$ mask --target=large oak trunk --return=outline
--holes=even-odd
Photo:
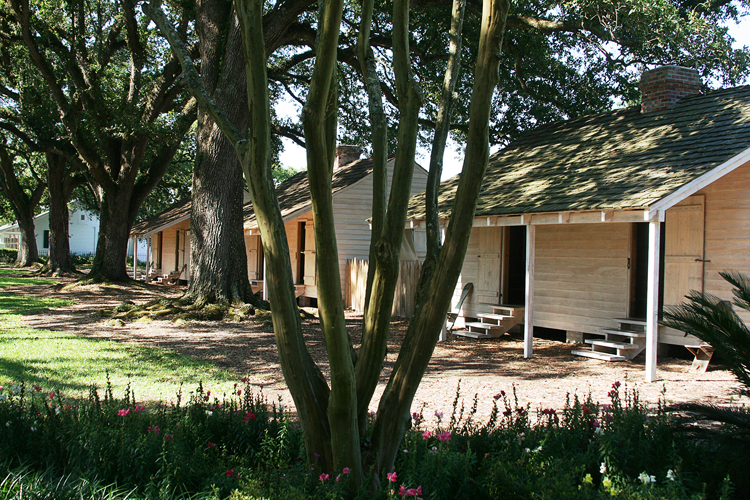
[[[70,253],[69,234],[69,212],[67,204],[72,190],[72,183],[70,177],[66,175],[66,159],[58,155],[47,154],[47,181],[50,207],[49,212],[49,241],[50,245],[48,262],[44,270],[48,273],[58,274],[64,272],[75,272]]]
[[[39,261],[38,247],[36,239],[33,212],[29,213],[17,213],[18,217],[18,222],[20,233],[19,249],[16,264],[22,267],[27,267]]]
[[[248,302],[252,300],[252,291],[248,278],[243,227],[243,173],[234,148],[205,111],[199,110],[197,143],[198,155],[193,175],[191,222],[191,281],[188,293],[199,303],[220,301],[235,302]],[[198,3],[198,27],[201,43],[201,79],[204,87],[211,90],[215,101],[241,130],[246,130],[248,111],[241,43],[237,22],[229,2],[210,0]],[[215,29],[228,24],[228,29]]]

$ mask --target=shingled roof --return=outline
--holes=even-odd
[[[189,219],[191,210],[191,198],[186,199],[171,206],[162,212],[148,219],[133,225],[131,232],[131,236],[143,236],[152,233],[157,232],[163,228],[168,227],[176,223]]]
[[[609,209],[647,209],[656,202],[750,148],[750,86],[742,86],[684,98],[666,111],[643,114],[635,107],[540,127],[527,133],[490,158],[476,211],[477,216],[530,214],[536,213]],[[449,217],[459,180],[457,176],[441,183],[439,202],[440,217]],[[424,219],[424,192],[411,198],[408,219]]]
[[[293,176],[280,184],[276,188],[277,195],[281,211],[282,218],[286,219],[289,216],[307,208],[311,208],[311,198],[307,170]],[[360,159],[347,164],[334,170],[332,180],[332,194],[354,184],[372,172],[373,164],[372,159]],[[243,208],[244,229],[250,229],[257,228],[257,223],[253,208],[252,203],[246,203]]]

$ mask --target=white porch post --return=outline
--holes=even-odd
[[[525,288],[524,333],[524,358],[531,358],[533,354],[533,306],[534,284],[535,239],[536,227],[528,223],[526,233],[526,265]]]
[[[146,261],[147,263],[145,273],[145,280],[147,284],[150,280],[149,279],[151,267],[151,238],[150,236],[146,238],[147,247],[146,248]]]
[[[137,236],[134,236],[133,241],[133,279],[137,281],[137,249],[138,243]]]
[[[268,282],[266,270],[266,260],[264,257],[263,262],[263,275],[262,298],[267,301],[269,300],[268,295]]]
[[[657,350],[658,334],[659,294],[660,282],[659,278],[660,272],[660,261],[659,263],[660,249],[661,223],[658,217],[649,222],[648,271],[648,275],[646,331],[646,351],[645,378],[646,382],[653,382],[657,380]]]

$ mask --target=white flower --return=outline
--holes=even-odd
[[[207,417],[208,416],[212,416],[213,414],[213,412],[208,410],[206,410]]]
[[[603,461],[600,466],[600,474],[604,475],[605,474],[607,473],[607,468],[605,463]]]
[[[666,478],[671,481],[675,481],[676,479],[676,477],[674,471],[671,469],[667,471]]]
[[[541,451],[542,449],[542,445],[538,446],[535,450],[534,448],[533,453],[537,453]]]
[[[645,485],[652,483],[656,483],[656,479],[655,476],[647,474],[645,471],[639,475],[638,480],[639,480]]]
[[[604,434],[604,430],[600,427],[597,427],[594,431],[595,434],[600,436]]]
[[[37,428],[33,426],[30,428],[31,432],[35,432],[37,429]]]
[[[11,423],[11,421],[7,421],[6,423],[6,427],[10,427]]]
[[[56,407],[55,409],[55,413],[59,415],[61,411],[59,407]]]

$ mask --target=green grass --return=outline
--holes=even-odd
[[[105,340],[89,338],[71,333],[65,333],[28,327],[23,322],[23,314],[70,304],[68,299],[42,298],[14,293],[0,292],[0,385],[14,381],[25,380],[50,390],[63,391],[69,395],[81,395],[92,385],[102,387],[109,378],[116,392],[123,392],[129,383],[137,398],[167,400],[174,398],[182,383],[186,392],[192,391],[200,381],[211,381],[214,394],[230,393],[239,375],[218,368],[213,364],[182,355],[166,349],[145,347]],[[0,289],[11,286],[54,283],[53,280],[38,278],[21,278],[9,275],[17,272],[0,268]]]

